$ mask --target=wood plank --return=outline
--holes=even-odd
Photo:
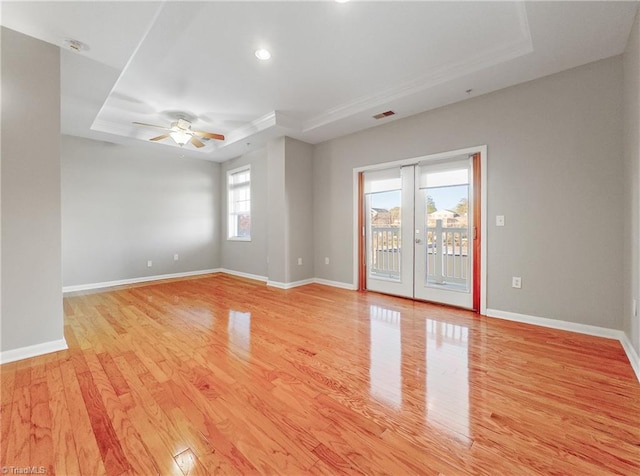
[[[84,358],[84,356],[74,330],[70,324],[65,324],[65,338],[69,348],[68,352],[69,352],[71,362],[76,372],[81,373],[90,371]]]
[[[99,395],[116,437],[121,446],[123,454],[134,473],[141,474],[156,474],[158,470],[153,458],[133,424],[115,390],[111,385],[110,381],[98,356],[90,352],[85,352],[86,360],[91,371],[97,394]],[[117,368],[113,372],[117,370],[120,377],[125,380]]]
[[[312,451],[315,456],[322,461],[322,465],[315,464],[313,468],[329,468],[329,474],[363,474],[356,469],[353,465],[322,443],[319,443]]]
[[[131,390],[130,395],[132,400],[126,410],[126,414],[135,427],[145,447],[152,458],[159,474],[171,474],[182,475],[181,471],[173,456],[189,448],[188,444],[184,442],[154,399],[150,391],[138,377],[126,358],[119,357],[114,360],[122,374],[128,380]]]
[[[110,354],[105,352],[97,355],[98,358],[114,390],[116,395],[120,396],[131,391],[126,380],[122,375]]]
[[[12,363],[6,364],[0,366],[0,405],[10,404],[12,402],[15,385],[17,366],[17,361]]]
[[[88,372],[77,374],[78,382],[89,418],[93,432],[96,436],[96,441],[107,473],[112,474],[120,474],[130,469],[131,467],[125,455],[119,440],[113,426],[113,422],[108,415],[95,384],[92,374]]]
[[[75,429],[72,427],[71,420],[65,394],[65,390],[59,363],[57,361],[47,365],[47,383],[49,391],[49,400],[48,404],[51,416],[52,428],[52,438],[54,450],[53,464],[55,474],[62,475],[74,475],[81,474],[74,434]]]
[[[12,403],[9,403],[0,405],[0,441],[2,442],[0,445],[0,468],[8,463],[7,456],[8,443],[9,438],[9,434],[11,427],[11,423],[12,419],[11,415],[12,407]]]
[[[201,451],[198,455],[199,459],[212,474],[252,474],[258,472],[255,468],[229,439],[218,428],[218,424],[223,428],[229,425],[224,418],[224,414],[218,407],[216,402],[208,399],[201,393],[197,391],[190,391],[189,381],[178,373],[174,377],[175,381],[166,382],[160,385],[160,392],[157,397],[163,400],[170,400],[176,402],[183,415],[209,446],[210,450],[205,452]]]
[[[187,449],[174,457],[178,465],[182,471],[185,476],[207,476],[211,474],[202,464],[197,457],[191,450],[192,449]]]
[[[52,436],[52,417],[50,412],[49,403],[50,396],[46,381],[39,381],[29,387],[30,393],[31,415],[30,442],[30,465],[41,468],[48,474],[54,474],[54,463],[55,459]]]
[[[29,386],[21,386],[15,389],[14,396],[11,406],[11,430],[8,435],[8,439],[3,441],[3,446],[6,445],[6,454],[3,465],[7,466],[13,466],[20,467],[29,466],[31,460],[30,447],[31,405],[31,394]]]
[[[73,430],[76,452],[79,466],[83,475],[106,475],[106,472],[97,441],[98,435],[94,433],[91,423],[86,405],[83,398],[72,360],[60,362],[60,368],[71,426]]]

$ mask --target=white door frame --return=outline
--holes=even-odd
[[[486,315],[487,251],[487,145],[481,145],[472,147],[401,160],[353,168],[353,281],[354,289],[358,288],[359,255],[358,244],[360,235],[364,231],[359,229],[358,223],[359,211],[359,194],[358,177],[361,172],[380,169],[417,164],[420,162],[433,161],[464,155],[480,154],[481,174],[481,244],[480,257],[481,261],[480,278],[480,314]]]

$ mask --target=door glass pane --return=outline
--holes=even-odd
[[[401,271],[401,190],[392,190],[367,194],[367,208],[369,226],[368,235],[369,239],[368,260],[368,273],[369,277],[384,278],[400,281]]]
[[[469,248],[471,244],[469,233],[469,197],[470,189],[468,177],[468,168],[457,170],[448,170],[444,172],[428,173],[426,178],[427,187],[420,190],[421,199],[425,201],[426,219],[426,282],[427,286],[445,287],[452,290],[469,292]]]

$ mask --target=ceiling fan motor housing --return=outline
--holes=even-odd
[[[177,128],[182,129],[187,129],[187,130],[191,128],[191,122],[181,118],[180,117],[176,123]]]

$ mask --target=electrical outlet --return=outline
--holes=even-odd
[[[148,260],[147,263],[147,267],[150,267],[148,268],[152,267],[153,263],[152,260]]]
[[[302,258],[298,258],[297,263],[299,264],[297,265],[302,265],[303,263]]]
[[[179,260],[179,256],[178,254],[174,254],[174,261],[178,261]]]
[[[500,215],[496,216],[496,226],[505,226],[505,218],[503,215]]]
[[[325,265],[329,265],[330,264],[330,260],[329,257],[325,257]]]
[[[521,277],[512,277],[512,287],[515,288],[520,289],[521,287]]]

